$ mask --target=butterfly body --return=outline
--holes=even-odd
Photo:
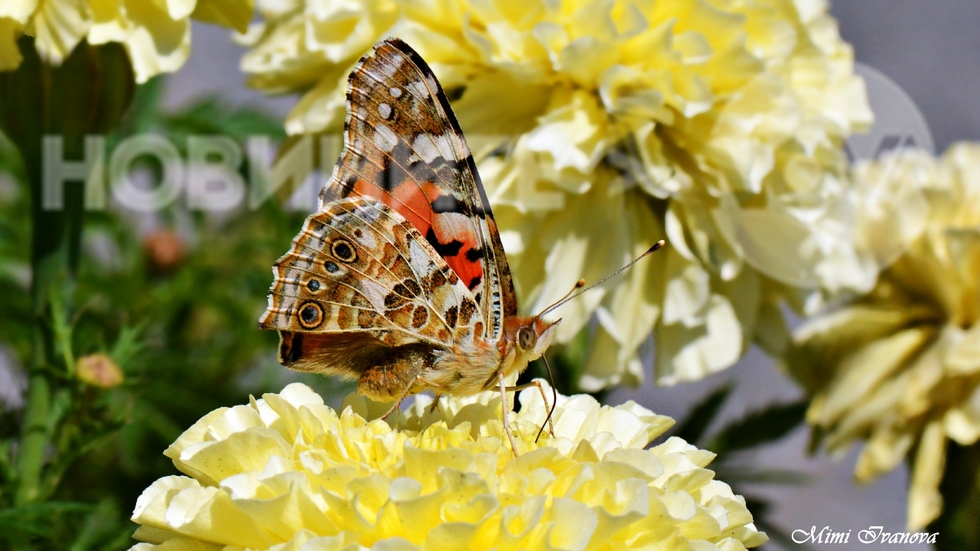
[[[552,340],[554,324],[535,317],[518,317],[509,269],[489,204],[473,160],[447,100],[430,69],[412,49],[397,39],[388,39],[363,58],[351,74],[348,90],[345,148],[330,180],[321,193],[319,211],[307,218],[290,251],[276,262],[268,306],[259,326],[280,331],[280,363],[296,370],[328,373],[357,379],[359,392],[375,400],[392,401],[429,388],[437,394],[466,395],[497,387],[502,376],[521,371],[544,351]]]

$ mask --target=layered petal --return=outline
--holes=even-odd
[[[186,476],[167,476],[155,482],[139,497],[132,518],[140,525],[135,537],[143,541],[132,549],[383,549],[614,549],[653,548],[743,549],[764,543],[767,536],[756,529],[743,500],[706,468],[714,456],[675,437],[646,450],[651,440],[663,434],[674,422],[630,402],[618,407],[601,406],[588,395],[558,398],[552,438],[534,439],[549,410],[537,388],[521,392],[521,412],[509,415],[521,455],[515,457],[506,442],[499,394],[490,392],[462,399],[443,397],[434,412],[429,398],[421,395],[407,412],[396,411],[387,421],[374,418],[386,408],[352,394],[340,412],[328,407],[308,387],[292,383],[279,394],[268,394],[248,405],[219,409],[201,419],[164,452]]]
[[[34,44],[43,60],[54,65],[60,64],[83,39],[95,45],[116,42],[124,45],[132,63],[137,82],[143,83],[159,73],[173,72],[182,66],[190,53],[190,18],[245,31],[254,11],[253,0],[170,0],[162,1],[124,0],[37,0],[8,2],[9,6],[0,9],[0,70],[12,70],[20,64],[20,56],[15,44],[8,45],[11,37],[15,39],[22,31],[35,37]]]

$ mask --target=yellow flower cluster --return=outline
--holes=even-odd
[[[190,51],[190,18],[222,25],[244,31],[253,15],[253,0],[119,0],[110,2],[95,0],[8,0],[0,3],[0,70],[15,70],[22,60],[16,40],[25,33],[34,37],[36,49],[45,62],[59,65],[83,39],[94,45],[116,42],[124,46],[132,63],[137,82],[141,83],[158,74],[177,70],[186,60]]]
[[[244,41],[252,47],[241,63],[253,86],[272,92],[299,91],[305,93],[286,121],[289,134],[336,132],[343,122],[345,76],[355,62],[378,39],[394,34],[417,48],[455,99],[453,106],[477,156],[526,311],[538,312],[569,290],[580,277],[595,282],[666,236],[668,250],[560,310],[559,340],[570,340],[597,314],[597,333],[580,386],[588,391],[643,379],[637,350],[656,328],[656,371],[661,382],[695,379],[733,364],[752,341],[775,353],[785,343],[785,328],[777,304],[789,290],[797,304],[814,304],[826,291],[872,287],[877,266],[854,251],[846,218],[843,139],[872,121],[861,80],[854,75],[851,48],[842,41],[824,0],[762,0],[758,2],[581,0],[566,1],[356,0],[345,2],[259,2],[262,21],[253,25]]]
[[[884,261],[895,261],[881,276],[873,291],[802,327],[794,337],[795,342],[785,360],[786,368],[815,394],[807,417],[830,450],[843,450],[858,440],[867,441],[854,470],[859,481],[868,481],[910,459],[912,469],[908,510],[909,527],[918,531],[939,515],[943,506],[938,487],[944,471],[947,443],[950,439],[965,447],[980,440],[980,144],[957,144],[938,160],[920,151],[906,151],[854,168],[864,217],[858,241]]]
[[[385,422],[375,418],[386,409],[352,394],[339,414],[306,386],[292,383],[279,394],[268,394],[248,405],[214,410],[189,429],[165,453],[186,476],[164,477],[149,487],[138,500],[132,519],[139,524],[134,551],[177,549],[214,550],[387,550],[578,549],[719,549],[731,551],[759,545],[768,538],[756,529],[743,499],[704,468],[715,456],[674,437],[646,451],[643,447],[673,423],[631,402],[618,407],[602,407],[589,396],[561,397],[555,413],[555,437],[533,441],[546,412],[537,388],[521,394],[521,412],[511,415],[521,456],[514,458],[503,431],[499,394],[490,392],[464,399],[442,398],[435,413],[422,395],[407,413],[397,412]]]

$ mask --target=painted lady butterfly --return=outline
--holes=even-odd
[[[550,345],[556,323],[518,315],[509,268],[485,191],[465,139],[442,88],[424,60],[402,40],[388,38],[361,59],[349,77],[344,150],[329,182],[321,192],[319,211],[306,220],[290,251],[276,262],[268,307],[260,320],[260,327],[280,331],[279,362],[290,368],[357,378],[359,392],[376,401],[392,401],[429,388],[438,394],[465,395],[497,387],[510,374],[521,371]]]
[[[468,146],[444,92],[426,62],[402,40],[388,38],[361,59],[349,77],[344,150],[329,181],[320,194],[320,210],[306,220],[290,251],[276,262],[268,307],[260,320],[260,327],[280,331],[279,359],[282,364],[296,370],[327,373],[357,379],[359,393],[378,401],[397,401],[428,388],[437,394],[466,395],[498,387],[505,392],[505,377],[525,369],[529,362],[541,356],[552,340],[556,322],[518,315],[511,275],[489,203]]]

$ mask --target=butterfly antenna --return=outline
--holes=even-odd
[[[585,285],[583,280],[580,279],[570,292],[553,304],[534,317],[539,318],[551,311],[552,311],[571,300],[598,286],[626,270],[645,257],[665,246],[665,240],[660,240],[649,249],[624,266],[608,275],[599,281],[576,293],[573,292]]]
[[[558,394],[555,386],[554,379],[550,365],[546,357],[542,355],[541,358],[544,362],[553,393],[553,398],[550,410],[540,429],[535,439],[535,443],[537,443],[544,429],[548,425],[551,420],[557,404],[557,398]]]

